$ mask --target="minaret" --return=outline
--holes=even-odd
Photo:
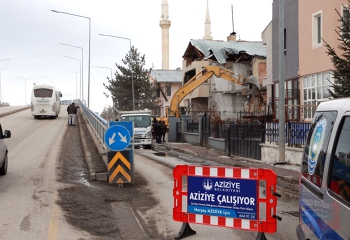
[[[168,1],[166,0],[162,0],[162,14],[160,24],[161,29],[162,27],[162,69],[167,70],[169,70],[169,29],[171,25],[171,21],[169,20],[168,7]]]
[[[203,40],[213,40],[213,37],[211,35],[211,25],[209,12],[209,8],[208,1],[207,2],[206,16],[205,21],[205,37],[204,35]]]

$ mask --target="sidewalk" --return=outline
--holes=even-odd
[[[288,189],[295,192],[298,192],[299,170],[300,166],[282,165],[276,165],[264,163],[258,160],[251,159],[234,156],[227,156],[227,153],[221,151],[200,146],[186,143],[163,142],[159,144],[154,143],[154,149],[157,151],[169,151],[169,155],[173,151],[189,154],[225,165],[229,166],[249,168],[249,167],[256,168],[266,168],[271,169],[275,172],[278,177],[278,185],[279,185]]]

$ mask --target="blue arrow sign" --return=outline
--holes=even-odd
[[[131,137],[130,138],[130,133],[124,126],[118,125],[114,125],[107,130],[105,134],[105,144],[112,150],[117,151],[121,151],[128,147],[130,143]]]

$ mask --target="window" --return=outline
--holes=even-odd
[[[323,72],[318,74],[308,75],[303,77],[303,96],[304,102],[302,103],[306,106],[309,105],[316,105],[316,101],[317,102],[321,102],[324,101],[329,100],[330,95],[328,91],[328,90],[331,86],[331,83],[333,83],[330,72]],[[312,109],[305,109],[304,114],[304,118],[312,118],[312,116],[316,107],[315,108],[311,110]]]
[[[322,34],[322,17],[321,12],[316,12],[318,13],[313,14],[312,23],[312,35],[313,47],[317,47],[321,46]]]
[[[164,88],[166,88],[166,94],[167,96],[171,96],[171,85],[168,85]]]
[[[42,88],[40,89],[34,89],[34,96],[38,98],[51,98],[53,93],[53,90],[52,89],[48,89]]]
[[[321,182],[322,184],[324,166],[325,162],[325,158],[327,154],[327,149],[331,133],[333,128],[333,124],[337,116],[337,112],[319,112],[315,114],[315,119],[310,128],[304,152],[302,157],[301,170],[302,175],[306,178],[313,184],[321,188]]]
[[[288,54],[287,53],[287,45],[286,47],[287,43],[287,38],[286,40],[287,36],[286,29],[284,29],[284,55]]]
[[[349,38],[350,36],[350,14],[348,6],[346,8],[344,5],[342,12],[343,22],[346,24],[342,24],[342,36],[345,38]]]
[[[285,88],[286,88],[285,92],[286,94],[285,95],[287,107],[287,116],[286,116],[288,121],[293,120],[293,121],[297,120],[298,121],[300,120],[299,113],[299,107],[298,109],[299,101],[299,94],[298,79],[295,79],[291,80],[285,81]]]
[[[350,147],[349,143],[350,135],[350,117],[347,117],[343,120],[340,134],[336,141],[336,147],[331,160],[331,175],[329,185],[329,190],[336,194],[341,198],[350,203]]]

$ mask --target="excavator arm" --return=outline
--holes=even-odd
[[[181,101],[191,92],[194,90],[201,84],[208,79],[214,75],[219,78],[222,78],[231,82],[241,85],[246,85],[245,81],[243,76],[226,69],[216,66],[207,66],[202,69],[202,71],[198,73],[185,84],[179,88],[175,94],[173,96],[170,105],[170,111],[175,115],[178,110],[178,106]]]

